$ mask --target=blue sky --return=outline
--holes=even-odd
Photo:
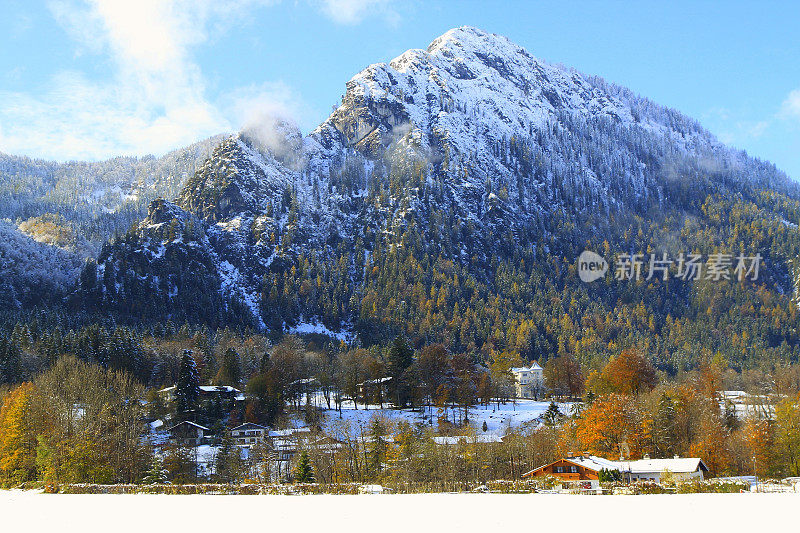
[[[347,80],[370,63],[387,61],[410,48],[421,48],[453,26],[471,25],[505,35],[540,58],[569,65],[626,86],[651,99],[695,117],[723,141],[776,164],[800,180],[800,73],[799,2],[510,2],[434,2],[383,0],[54,0],[50,1],[4,0],[0,4],[0,151],[59,160],[104,158],[120,154],[162,153],[219,132],[234,130],[266,113],[289,114],[306,132],[314,128],[338,102]]]

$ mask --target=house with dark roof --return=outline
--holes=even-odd
[[[169,443],[185,446],[198,446],[207,443],[208,439],[211,435],[211,430],[205,426],[189,421],[183,421],[174,425],[168,429],[169,439]]]

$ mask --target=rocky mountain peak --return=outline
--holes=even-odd
[[[599,239],[623,243],[629,233],[618,234],[623,224],[664,212],[681,221],[686,211],[704,217],[698,205],[710,194],[751,194],[754,183],[766,187],[786,179],[773,168],[721,145],[693,120],[599,79],[545,63],[503,37],[463,26],[438,37],[425,49],[410,50],[389,62],[370,65],[348,81],[342,104],[305,139],[287,120],[263,119],[221,142],[187,183],[175,204],[155,203],[139,234],[108,248],[98,262],[98,273],[117,271],[112,277],[127,280],[121,289],[106,289],[98,305],[113,308],[124,305],[118,294],[159,294],[153,309],[187,320],[207,315],[193,306],[196,293],[204,293],[218,321],[234,319],[261,328],[290,330],[301,323],[321,323],[334,332],[358,321],[359,303],[377,282],[393,278],[394,260],[402,255],[410,266],[439,256],[444,270],[458,265],[464,276],[494,292],[496,262],[571,261],[572,244]],[[123,271],[131,264],[138,265],[135,277]]]
[[[368,157],[375,157],[391,144],[417,153],[427,161],[443,161],[448,171],[467,164],[480,167],[482,171],[509,177],[511,170],[498,163],[492,152],[493,146],[513,138],[527,138],[545,129],[558,120],[557,114],[564,112],[591,117],[607,116],[612,119],[633,122],[630,107],[596,87],[579,74],[540,61],[506,38],[471,27],[461,27],[449,31],[433,41],[426,50],[410,50],[389,62],[371,65],[349,80],[343,103],[315,133],[335,130],[347,146],[357,149]]]

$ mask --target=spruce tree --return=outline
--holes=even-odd
[[[403,335],[398,335],[393,341],[388,354],[389,373],[392,378],[390,385],[392,395],[395,401],[395,405],[399,407],[405,406],[409,398],[407,388],[403,382],[403,376],[406,371],[413,363],[413,356],[414,352]]]
[[[22,359],[22,352],[19,346],[13,339],[5,338],[0,337],[0,383],[15,383],[21,381]]]
[[[665,457],[669,457],[676,452],[678,439],[677,415],[674,401],[664,392],[660,398],[653,421],[652,428],[653,439],[656,453]]]
[[[232,483],[237,481],[241,471],[241,453],[239,447],[235,445],[232,438],[228,432],[223,430],[224,435],[221,442],[221,445],[216,455],[215,462],[215,467],[217,480],[222,483]]]
[[[179,374],[175,392],[176,398],[177,415],[180,420],[188,420],[193,417],[197,407],[199,398],[199,374],[191,350],[184,350],[180,366]]]
[[[148,485],[159,484],[164,484],[168,482],[168,471],[164,466],[163,459],[158,454],[154,454],[150,466],[141,483]]]
[[[304,451],[301,454],[300,459],[294,473],[295,481],[298,483],[315,483],[315,478],[308,452]]]
[[[384,463],[386,459],[387,450],[388,446],[385,439],[386,435],[386,428],[384,424],[380,419],[376,417],[371,421],[369,431],[368,458],[368,466],[375,475],[379,475],[382,471]]]
[[[561,420],[563,416],[555,402],[551,402],[547,409],[543,415],[543,420],[545,425],[550,426],[554,426],[558,424]]]
[[[241,376],[239,354],[232,348],[228,348],[224,353],[222,359],[222,363],[218,372],[215,377],[214,382],[217,385],[228,385],[236,387],[240,386]]]

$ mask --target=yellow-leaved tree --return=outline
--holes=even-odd
[[[33,434],[27,426],[28,422],[28,412],[34,388],[32,383],[24,383],[13,390],[8,394],[0,408],[0,486],[13,486],[34,479],[36,475],[36,442]]]

